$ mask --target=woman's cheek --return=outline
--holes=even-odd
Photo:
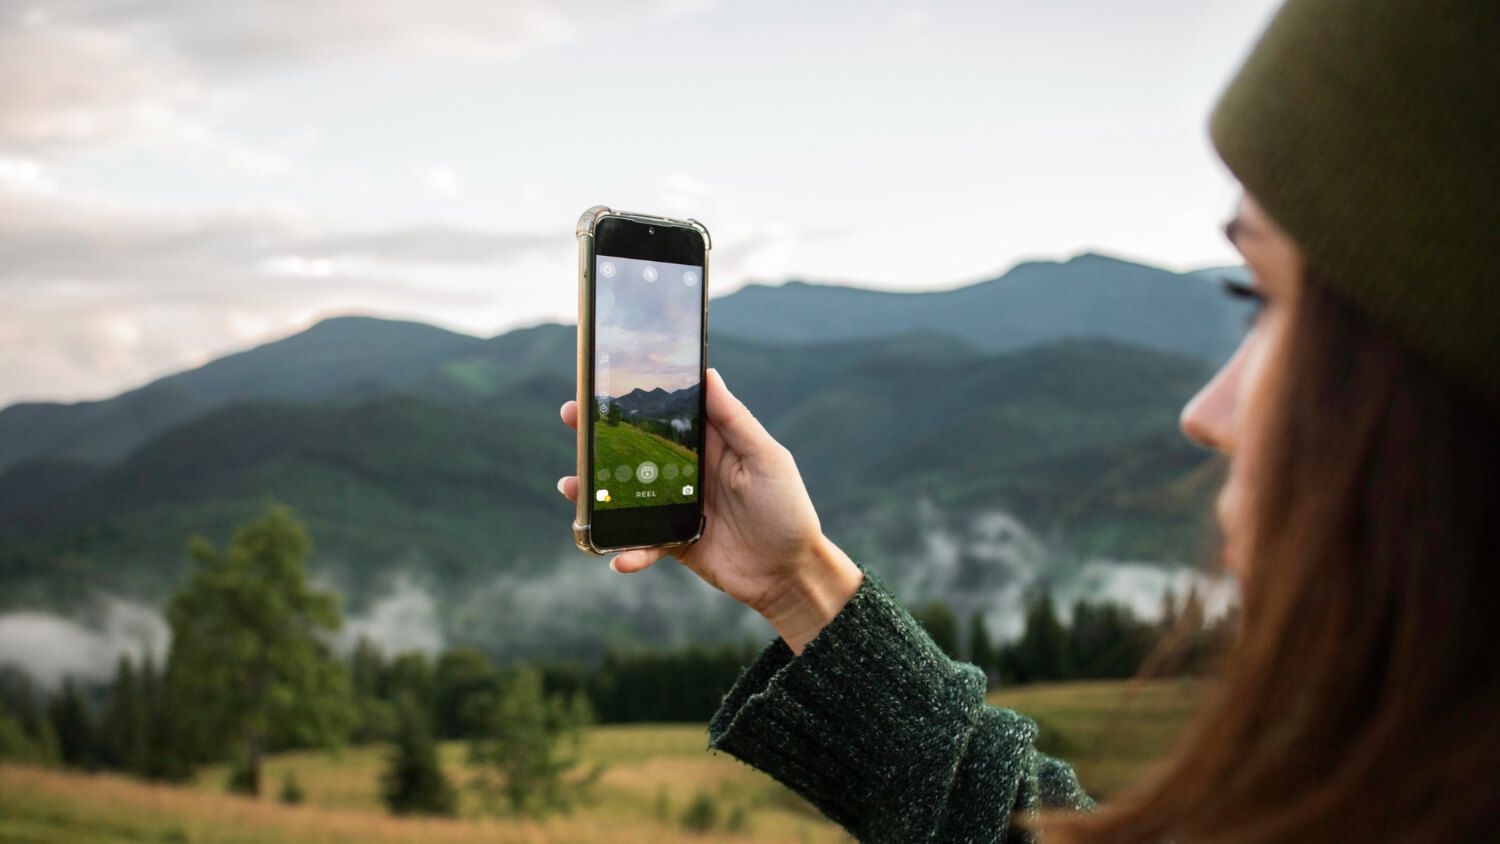
[[[1231,460],[1230,476],[1218,502],[1219,518],[1225,529],[1227,563],[1236,574],[1243,574],[1254,508],[1254,494],[1258,487],[1259,467],[1265,451],[1265,440],[1274,411],[1275,392],[1270,379],[1287,332],[1283,314],[1267,314],[1246,341],[1248,346],[1238,381],[1233,423],[1235,448]]]

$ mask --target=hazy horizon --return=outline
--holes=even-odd
[[[188,371],[223,357],[247,351],[297,335],[325,321],[346,318],[363,318],[415,322],[481,340],[491,339],[513,331],[530,329],[545,325],[576,326],[577,319],[545,319],[537,322],[510,326],[492,334],[470,332],[420,318],[355,311],[322,314],[308,324],[240,346],[226,349],[209,359],[152,375],[137,383],[129,383],[101,395],[59,399],[27,397],[0,398],[0,410],[19,404],[46,403],[69,404],[108,400],[179,372]],[[880,288],[854,281],[837,281],[813,279],[795,274],[777,281],[751,280],[742,286],[782,287],[788,284],[799,283],[885,293],[942,293],[999,279],[1019,265],[1032,261],[1050,261],[1061,264],[1085,254],[1100,254],[1116,260],[1133,260],[1086,249],[1068,258],[1023,258],[1014,265],[992,275],[961,281],[950,286],[918,289]],[[1241,265],[1237,264],[1217,264],[1187,269],[1182,272],[1198,272]],[[728,296],[737,291],[710,295],[710,302]],[[628,389],[611,397],[617,398],[632,391]]]
[[[701,0],[613,4],[592,2],[295,4],[272,0],[222,15],[218,6],[159,0],[119,7],[90,0],[63,0],[0,10],[0,78],[7,90],[0,112],[0,402],[99,399],[346,313],[412,319],[481,337],[547,321],[572,321],[576,259],[573,223],[590,204],[701,218],[713,233],[713,294],[729,293],[749,282],[797,278],[924,291],[990,277],[1020,260],[1099,251],[1179,271],[1235,261],[1219,230],[1238,189],[1207,143],[1206,118],[1216,96],[1271,14],[1274,2],[1152,0],[1136,4],[863,3],[734,5]]]

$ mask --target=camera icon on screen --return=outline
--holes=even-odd
[[[684,485],[682,488],[682,495],[692,495],[694,491],[693,485]]]

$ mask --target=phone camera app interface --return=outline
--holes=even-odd
[[[594,508],[623,508],[696,502],[701,422],[699,411],[702,292],[699,286],[703,267],[600,255],[595,262],[595,377],[593,402]]]

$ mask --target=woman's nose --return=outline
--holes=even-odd
[[[1238,375],[1243,350],[1243,346],[1184,407],[1179,417],[1179,427],[1188,438],[1198,444],[1230,455],[1232,451]]]

